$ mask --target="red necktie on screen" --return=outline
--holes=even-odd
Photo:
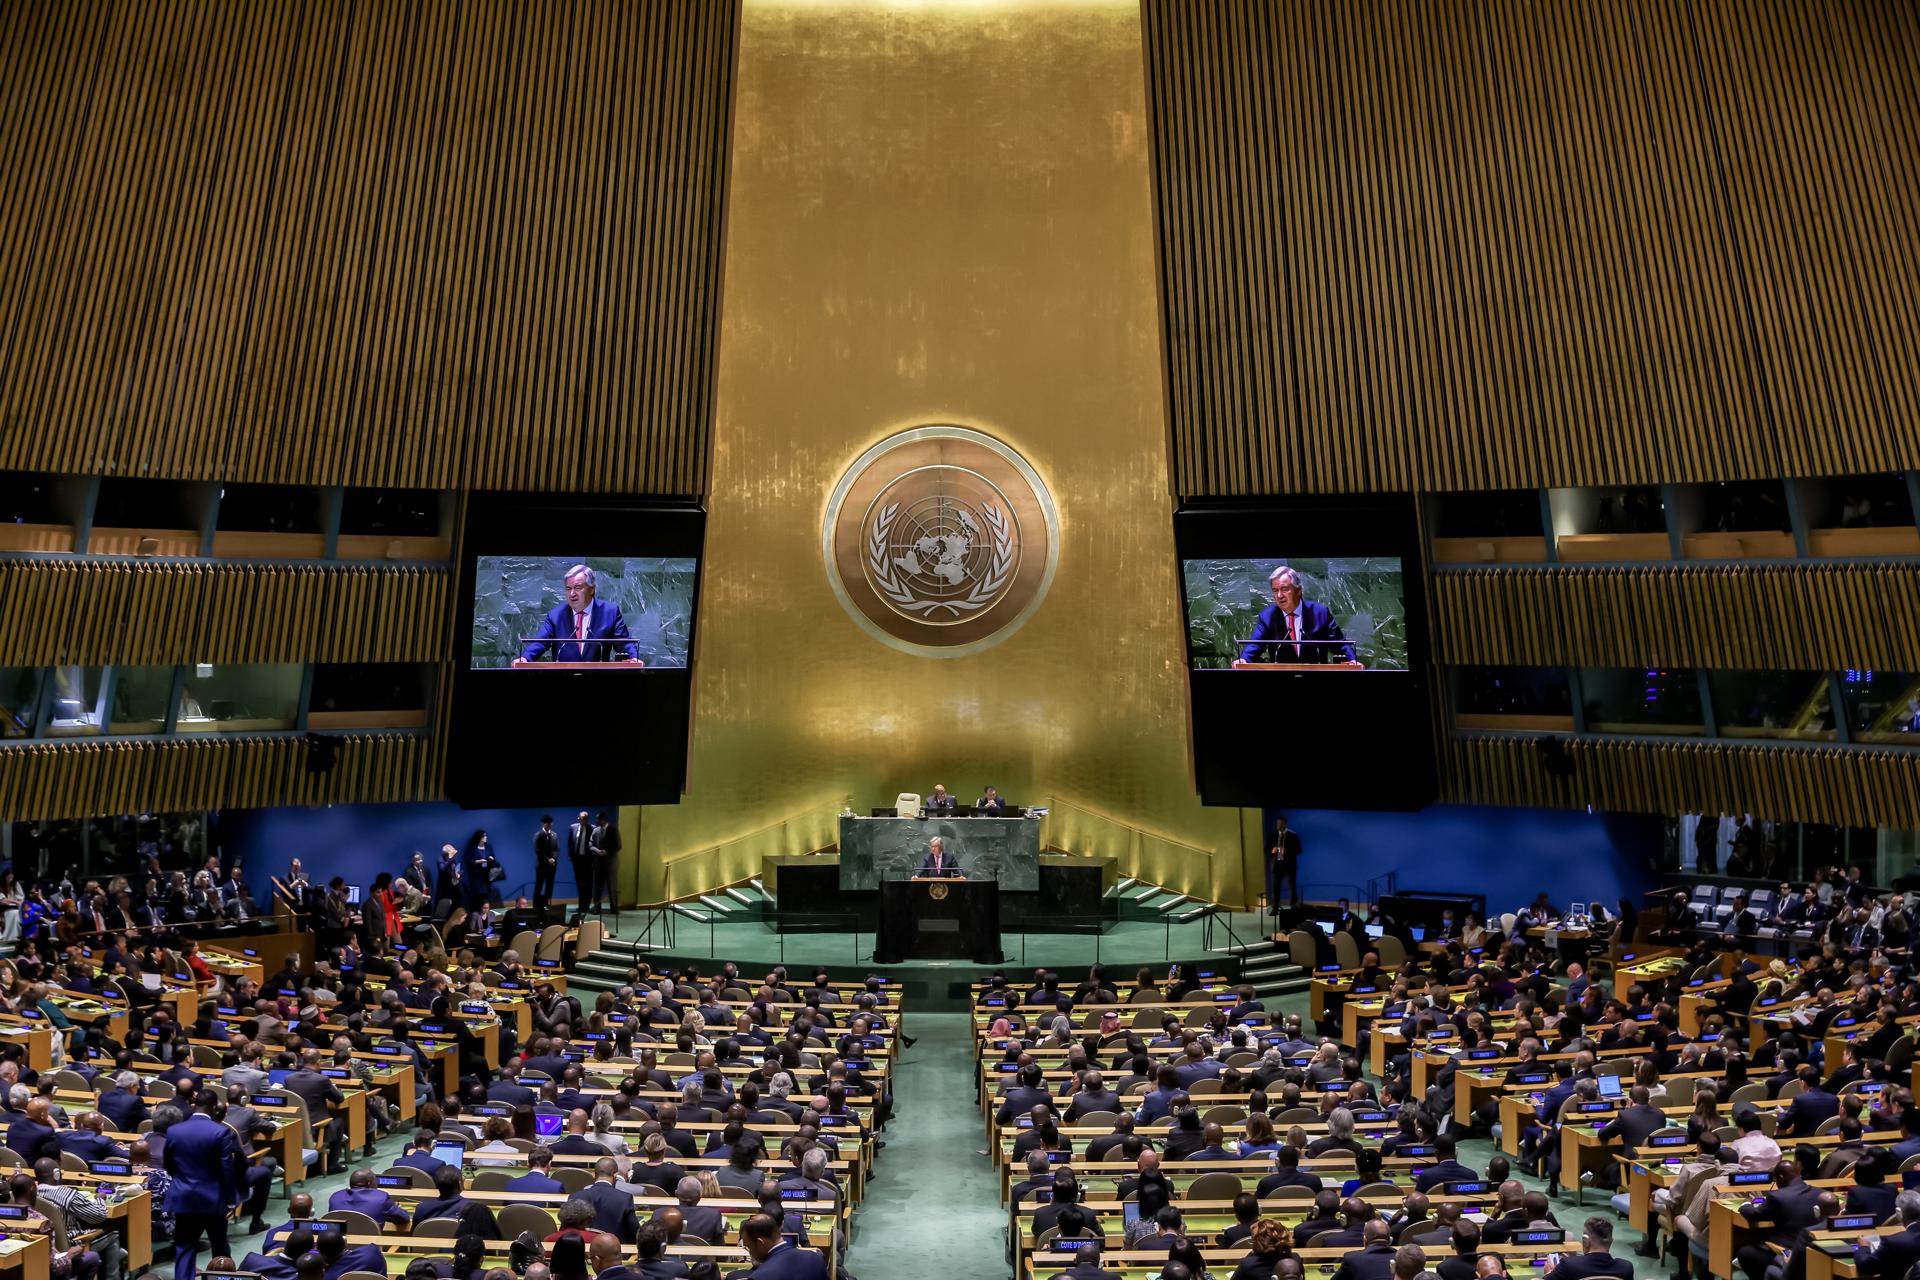
[[[1288,626],[1288,640],[1294,642],[1292,649],[1293,657],[1297,659],[1300,657],[1300,649],[1298,644],[1297,621],[1297,616],[1289,612],[1287,616]]]
[[[576,615],[576,658],[583,661],[586,654],[583,643],[587,635],[588,614],[584,610]]]

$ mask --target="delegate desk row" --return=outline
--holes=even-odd
[[[1488,1246],[1480,1251],[1502,1257],[1511,1276],[1536,1276],[1544,1274],[1550,1258],[1560,1254],[1580,1252],[1578,1234],[1568,1241],[1565,1231],[1524,1233],[1543,1237],[1540,1241]],[[1110,1250],[1101,1252],[1098,1266],[1127,1280],[1157,1280],[1167,1262],[1167,1250]],[[1056,1241],[1050,1249],[1024,1258],[1019,1280],[1050,1280],[1076,1263],[1068,1241]],[[1347,1248],[1296,1249],[1308,1280],[1321,1280],[1339,1273]],[[1240,1259],[1249,1255],[1244,1246],[1227,1247],[1209,1246],[1201,1250],[1212,1275],[1230,1276]],[[1427,1249],[1429,1271],[1446,1255],[1434,1249]]]
[[[388,1275],[403,1276],[412,1262],[423,1259],[444,1263],[451,1255],[453,1240],[445,1236],[374,1234],[348,1233],[344,1238],[348,1246],[373,1245],[387,1256]],[[741,1245],[717,1242],[706,1244],[675,1243],[667,1246],[664,1258],[689,1264],[705,1261],[715,1264],[724,1275],[752,1266],[751,1258]],[[482,1269],[510,1268],[512,1241],[483,1241]],[[831,1252],[833,1241],[809,1240],[805,1246],[825,1255],[829,1274],[833,1274],[838,1258]],[[637,1270],[638,1253],[633,1245],[622,1245],[621,1262]],[[243,1278],[250,1273],[230,1273]],[[22,1280],[37,1280],[23,1275]]]
[[[1178,1202],[1189,1239],[1197,1243],[1216,1275],[1230,1275],[1236,1263],[1248,1255],[1247,1245],[1220,1246],[1214,1243],[1225,1229],[1235,1223],[1231,1199]],[[1138,1259],[1141,1265],[1157,1257],[1146,1275],[1157,1277],[1168,1256],[1165,1251],[1123,1249],[1127,1231],[1138,1215],[1138,1203],[1096,1199],[1084,1203],[1098,1215],[1103,1234],[1100,1267],[1131,1275],[1139,1273],[1127,1259]],[[1071,1262],[1073,1242],[1047,1233],[1043,1244],[1033,1231],[1033,1213],[1028,1211],[1017,1220],[1019,1275],[1049,1278]],[[1570,1235],[1564,1227],[1515,1233],[1511,1241],[1488,1245],[1479,1251],[1514,1259],[1537,1260],[1542,1269],[1551,1253],[1579,1252],[1580,1242],[1577,1226]],[[1294,1251],[1314,1274],[1332,1274],[1353,1246],[1317,1246],[1296,1242]],[[1263,1202],[1261,1217],[1296,1229],[1311,1211],[1306,1202]],[[1432,1204],[1459,1204],[1463,1221],[1483,1223],[1494,1206],[1491,1198],[1470,1198],[1439,1195]],[[1425,1246],[1429,1270],[1452,1251],[1448,1248]],[[1396,1203],[1375,1205],[1383,1213],[1401,1207]]]
[[[816,1247],[833,1255],[836,1234],[845,1232],[849,1241],[855,1220],[847,1201],[820,1198],[804,1187],[782,1188],[782,1202],[789,1216],[803,1222],[806,1238]],[[573,1193],[514,1192],[469,1188],[460,1192],[463,1197],[486,1205],[497,1214],[510,1205],[527,1205],[544,1211],[553,1222],[540,1232],[543,1237],[558,1229],[558,1214]],[[722,1238],[706,1241],[710,1246],[734,1239],[743,1220],[759,1211],[758,1200],[731,1189],[724,1197],[702,1197],[700,1205],[721,1212],[726,1227]],[[413,1185],[381,1185],[410,1214],[422,1203],[438,1198],[434,1188]],[[644,1223],[662,1210],[680,1205],[674,1194],[639,1194],[633,1197],[636,1215]],[[388,1225],[370,1239],[385,1249],[411,1239],[421,1239],[409,1229]],[[439,1248],[451,1249],[450,1239],[440,1238]],[[520,1228],[510,1232],[503,1228],[502,1235],[517,1235]],[[392,1180],[391,1175],[380,1175],[383,1184]]]
[[[341,1081],[343,1101],[330,1105],[328,1117],[309,1117],[303,1099],[270,1089],[254,1096],[251,1103],[263,1118],[274,1123],[275,1131],[248,1154],[255,1159],[271,1153],[278,1161],[289,1188],[308,1177],[303,1150],[321,1148],[329,1125],[344,1124],[350,1151],[362,1148],[366,1141],[366,1093],[362,1088]],[[52,1101],[71,1112],[96,1109],[98,1094],[70,1089],[56,1089]],[[160,1086],[157,1092],[145,1095],[150,1106],[172,1100],[174,1093],[170,1086]],[[128,1145],[141,1139],[142,1134],[108,1131],[112,1140]]]

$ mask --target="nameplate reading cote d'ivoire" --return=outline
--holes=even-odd
[[[1042,601],[1056,569],[1059,546],[1058,515],[1046,486],[1026,460],[995,438],[965,427],[926,426],[899,433],[868,449],[848,468],[833,491],[823,524],[823,556],[836,596],[863,630],[892,647],[927,656],[958,656],[991,646],[1016,630]]]

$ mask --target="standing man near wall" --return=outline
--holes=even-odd
[[[542,816],[540,827],[533,839],[533,849],[535,861],[532,896],[533,904],[544,925],[557,874],[557,862],[560,850],[560,838],[553,828],[553,817],[549,814]]]
[[[1298,906],[1300,902],[1298,865],[1302,850],[1302,842],[1298,833],[1291,830],[1286,815],[1277,817],[1274,841],[1267,856],[1267,899],[1269,913],[1277,915],[1280,909],[1280,889],[1283,879],[1290,889],[1289,905]]]
[[[576,925],[587,910],[593,886],[593,862],[590,851],[594,828],[588,811],[582,809],[569,829],[568,852],[576,882]]]
[[[589,901],[597,911],[602,900],[617,913],[617,903],[613,883],[615,867],[622,840],[607,811],[600,811],[597,816],[590,842],[593,881]]]

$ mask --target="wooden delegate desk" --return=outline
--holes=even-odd
[[[878,964],[895,964],[907,959],[968,959],[981,964],[997,964],[1002,960],[997,881],[989,880],[914,878],[884,881],[880,887],[881,910],[873,960]]]
[[[51,1245],[49,1235],[43,1234],[13,1234],[0,1241],[0,1275],[12,1280],[48,1280],[50,1272]],[[149,1242],[149,1261],[151,1249]]]
[[[25,1048],[27,1065],[38,1073],[53,1070],[53,1040],[56,1029],[42,1020],[35,1021],[10,1015],[0,1015],[0,1038],[22,1044]]]

